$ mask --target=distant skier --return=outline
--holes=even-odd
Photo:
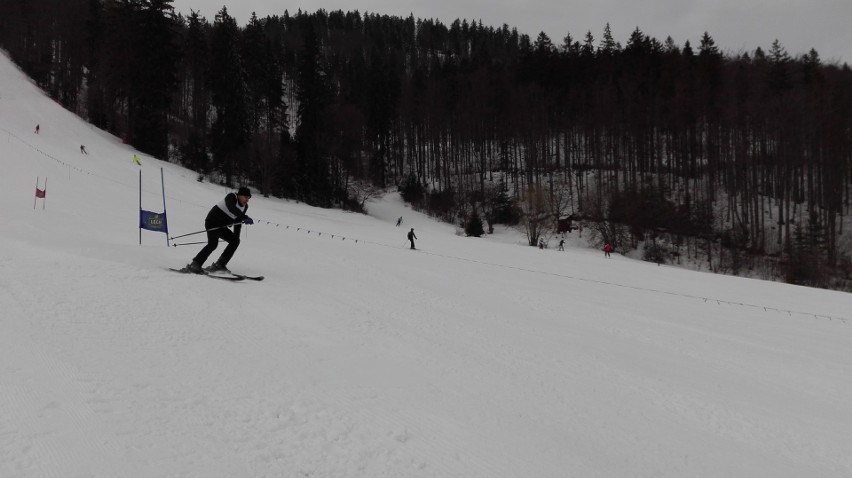
[[[39,134],[40,130],[40,126],[38,123],[35,128],[35,134]]]
[[[558,245],[558,250],[560,251],[564,251],[564,246],[565,242],[564,239],[561,239]]]
[[[606,243],[604,247],[605,257],[609,258],[613,248],[610,243]]]
[[[134,154],[133,156],[133,160],[136,164],[141,166],[141,161],[138,155]]]
[[[403,220],[402,216],[400,216],[397,221],[396,224],[397,228],[398,227],[402,224]]]
[[[81,144],[80,149],[81,154],[85,154],[87,155],[88,153],[84,145],[82,145]]]
[[[410,242],[410,249],[415,249],[415,239],[418,239],[417,238],[412,227],[411,230],[408,232],[407,237]]]
[[[205,270],[209,272],[223,271],[230,272],[226,267],[240,243],[239,236],[242,224],[253,224],[253,219],[246,215],[251,192],[247,187],[241,187],[237,192],[228,193],[223,200],[211,208],[205,220],[205,227],[207,231],[208,243],[193,259],[187,268],[190,272],[201,274]],[[219,239],[225,240],[228,244],[218,260],[206,269],[201,269],[204,263],[212,252],[217,248]],[[227,228],[233,224],[233,231]]]

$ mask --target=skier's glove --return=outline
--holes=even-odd
[[[255,224],[252,218],[248,216],[245,216],[243,220],[243,223],[249,225]]]

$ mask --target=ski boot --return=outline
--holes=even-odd
[[[208,267],[203,270],[207,271],[209,273],[213,273],[217,272],[224,273],[231,273],[231,272],[226,266],[221,264],[217,261],[216,261]]]

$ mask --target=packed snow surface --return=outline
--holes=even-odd
[[[195,173],[137,152],[70,113],[42,94],[2,55],[0,63],[0,477],[454,477],[852,477],[852,298],[849,294],[663,267],[589,249],[572,235],[565,251],[525,247],[518,232],[502,229],[485,238],[464,238],[455,229],[411,210],[394,194],[367,203],[368,215],[320,209],[255,193],[248,211],[257,224],[243,228],[242,243],[229,266],[233,271],[267,276],[263,282],[228,282],[167,271],[187,264],[202,245],[167,247],[165,234],[138,229],[139,171],[142,170],[142,209],[162,212],[161,167],[171,236],[199,231],[209,208],[230,190],[198,179]],[[405,235],[412,226],[419,239],[416,251],[409,250]],[[37,177],[47,194],[33,205]],[[205,239],[196,235],[176,240],[180,244]]]

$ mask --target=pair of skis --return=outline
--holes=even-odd
[[[249,280],[258,281],[262,281],[265,276],[253,276],[231,273],[226,273],[227,275],[217,272],[212,273],[205,271],[201,273],[196,273],[191,271],[186,267],[180,269],[170,268],[169,270],[180,273],[199,275],[212,278],[224,280],[235,281]]]

